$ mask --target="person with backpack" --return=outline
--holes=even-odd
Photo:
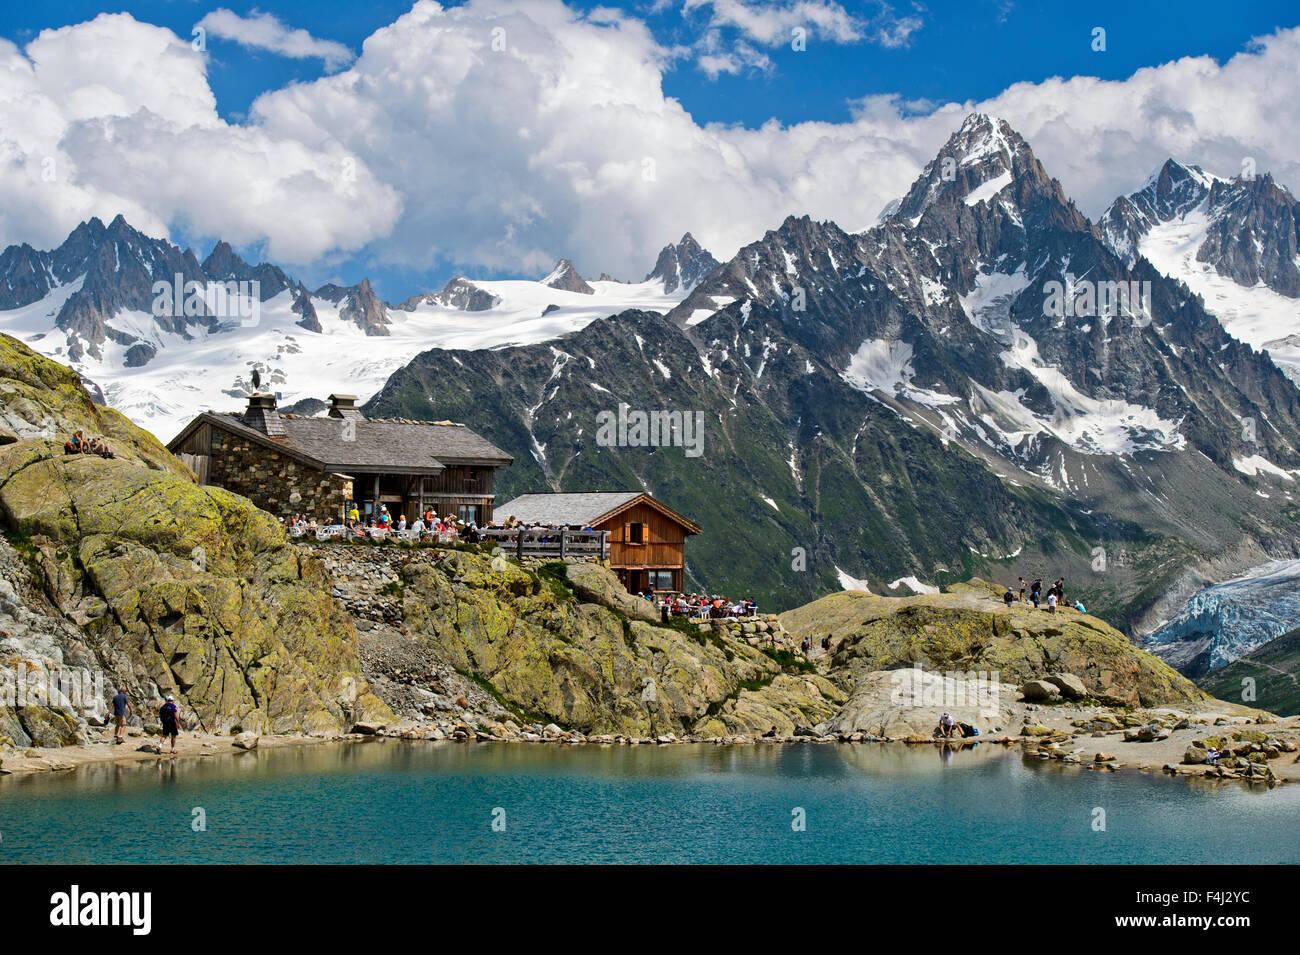
[[[171,754],[176,754],[176,742],[179,735],[179,709],[172,695],[168,695],[165,702],[159,711],[159,715],[161,726],[161,736],[158,751],[162,754],[164,744],[167,738],[171,738]]]
[[[1007,589],[1003,597],[1004,603],[1009,609],[1015,600],[1015,594],[1009,589]]]

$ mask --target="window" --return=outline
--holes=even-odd
[[[458,508],[458,516],[461,521],[467,523],[477,523],[478,519],[478,505],[460,505]]]
[[[662,590],[669,590],[674,589],[673,571],[669,570],[652,571],[648,572],[649,580],[649,584],[653,589]]]
[[[627,535],[627,542],[631,544],[645,544],[645,525],[642,523],[631,523],[627,525],[628,532]]]

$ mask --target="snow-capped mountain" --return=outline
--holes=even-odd
[[[581,276],[572,262],[567,259],[560,259],[550,274],[542,280],[541,284],[549,288],[584,294],[594,294],[594,290]]]
[[[1001,120],[974,114],[965,121],[876,227],[851,234],[833,223],[791,217],[718,266],[690,237],[665,249],[642,284],[587,280],[565,259],[541,282],[453,281],[392,307],[366,283],[309,290],[271,266],[250,266],[221,245],[202,263],[163,242],[128,270],[112,271],[141,239],[99,250],[83,233],[74,248],[41,254],[21,246],[3,253],[1,327],[81,370],[117,406],[166,436],[198,409],[237,404],[253,368],[303,412],[330,390],[373,395],[367,413],[462,420],[516,456],[498,492],[642,487],[662,495],[705,526],[690,550],[695,584],[714,591],[749,591],[769,606],[791,605],[833,586],[922,588],[977,573],[998,579],[1061,575],[1096,608],[1142,633],[1155,627],[1156,604],[1208,568],[1238,574],[1242,554],[1300,557],[1295,479],[1300,470],[1300,392],[1269,358],[1226,332],[1213,308],[1154,265],[1144,245],[1167,224],[1185,221],[1201,203],[1255,225],[1254,241],[1278,246],[1249,260],[1282,289],[1287,232],[1264,225],[1265,192],[1251,213],[1205,174],[1181,166],[1098,226],[1079,212],[1017,133]],[[105,299],[98,312],[61,324],[63,305],[91,279],[145,289],[178,260],[200,281],[249,282],[259,275],[257,306],[236,294],[235,308],[213,296],[157,317],[156,303],[126,306]],[[597,440],[597,416],[621,408],[703,416],[702,453],[644,443],[614,446]],[[1214,259],[1234,275],[1249,266],[1219,238]],[[94,261],[93,277],[74,263]]]
[[[834,224],[791,219],[714,273],[672,314],[702,333],[721,314],[745,313],[736,329],[752,350],[770,350],[779,333],[831,364],[849,384],[880,398],[982,454],[989,451],[1052,488],[1080,492],[1117,459],[1144,451],[1187,449],[1194,434],[1220,467],[1233,464],[1226,451],[1262,391],[1291,409],[1297,397],[1270,365],[1233,340],[1185,293],[1140,261],[1130,266],[1119,258],[1043,169],[1023,140],[1003,122],[972,115],[930,163],[886,223],[850,236]],[[1270,430],[1270,442],[1296,466],[1293,427],[1283,434]],[[715,352],[735,351],[736,343],[721,335],[709,343]],[[1190,400],[1192,385],[1205,378],[1206,401]],[[1240,459],[1265,450],[1237,444]],[[761,324],[749,315],[761,307],[772,314]]]
[[[651,272],[646,276],[645,281],[662,281],[666,293],[671,294],[678,291],[689,292],[718,267],[719,263],[708,251],[702,248],[688,231],[678,243],[665,246],[661,251]]]
[[[234,406],[251,388],[249,377],[256,367],[265,386],[277,390],[286,405],[338,391],[369,397],[397,369],[427,347],[488,348],[549,340],[581,328],[592,320],[632,308],[667,312],[687,294],[657,279],[635,284],[608,281],[586,282],[566,259],[543,281],[477,281],[455,276],[441,291],[414,296],[395,306],[381,300],[367,278],[352,286],[329,284],[311,291],[274,265],[246,263],[227,242],[219,242],[204,261],[166,241],[143,235],[119,217],[106,227],[96,218],[80,225],[58,249],[44,252],[15,245],[0,253],[0,329],[77,370],[102,399],[167,440],[201,410]]]
[[[1138,255],[1145,257],[1162,273],[1179,280],[1204,299],[1205,305],[1233,336],[1261,350],[1267,350],[1283,370],[1300,381],[1300,203],[1269,175],[1225,179],[1171,159],[1152,175],[1142,189],[1114,201],[1099,223],[1108,242],[1130,265]]]
[[[1300,472],[1300,393],[1267,357],[1231,337],[1198,299],[1140,257],[1126,261],[1072,203],[1015,131],[999,119],[969,116],[880,225],[852,234],[833,223],[791,217],[708,274],[662,322],[635,313],[591,325],[567,339],[483,356],[432,350],[398,373],[371,403],[377,413],[423,415],[445,406],[516,455],[509,490],[635,485],[667,493],[705,524],[695,552],[703,583],[733,574],[773,600],[793,600],[845,579],[876,588],[910,577],[923,587],[962,574],[1066,576],[1101,607],[1141,629],[1155,600],[1201,561],[1249,542],[1261,553],[1297,553],[1295,474]],[[624,403],[633,408],[692,409],[704,414],[710,441],[703,455],[603,447],[594,441],[596,415]],[[790,573],[788,554],[802,547],[817,574]],[[451,388],[437,372],[450,361],[467,365]]]

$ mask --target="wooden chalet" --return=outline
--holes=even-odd
[[[495,469],[512,464],[513,458],[462,424],[394,419],[368,419],[355,407],[355,396],[332,394],[327,414],[314,418],[278,412],[274,395],[254,394],[243,413],[207,412],[196,417],[167,447],[194,470],[201,483],[225,488],[251,499],[260,507],[284,517],[299,513],[324,521],[340,520],[354,504],[365,520],[385,505],[395,522],[403,513],[410,522],[431,507],[440,515],[485,524],[493,520]]]
[[[684,546],[686,537],[700,533],[700,526],[647,493],[639,492],[616,492],[612,493],[555,493],[522,495],[496,508],[499,521],[514,518],[525,524],[609,531],[608,552],[610,565],[629,592],[640,593],[646,590],[680,592],[684,585]]]

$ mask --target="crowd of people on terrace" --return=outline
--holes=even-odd
[[[115,457],[108,444],[98,438],[86,438],[81,430],[77,430],[69,441],[64,444],[64,454],[92,454],[108,459]]]
[[[1068,603],[1065,593],[1065,581],[1063,577],[1057,579],[1044,594],[1042,578],[1035,578],[1030,584],[1022,577],[1018,577],[1018,591],[1014,588],[1007,588],[1003,596],[1004,603],[1009,607],[1015,602],[1032,602],[1036,610],[1045,603],[1049,613],[1056,613],[1058,607],[1070,607],[1080,613],[1087,613],[1086,608],[1079,598],[1072,605]]]
[[[432,507],[409,523],[404,512],[395,521],[386,505],[381,504],[377,511],[364,517],[355,503],[349,506],[342,524],[322,523],[305,514],[295,514],[287,524],[290,533],[296,536],[313,535],[320,531],[342,528],[343,534],[361,538],[381,539],[394,532],[405,538],[420,540],[435,539],[441,542],[463,542],[476,543],[481,539],[480,529],[474,521],[465,521],[454,515],[439,516]]]
[[[342,523],[320,522],[306,514],[297,514],[284,523],[293,536],[314,535],[318,530],[341,527],[346,534],[364,538],[382,538],[394,533],[409,539],[477,543],[485,539],[485,531],[523,530],[540,532],[539,541],[544,543],[557,539],[560,531],[592,531],[591,526],[527,523],[510,516],[504,523],[491,522],[481,526],[472,520],[467,521],[455,515],[439,516],[431,506],[409,523],[404,512],[395,519],[383,503],[374,513],[363,516],[358,506],[354,503],[349,505]]]
[[[672,593],[660,595],[651,589],[647,589],[640,595],[659,607],[663,622],[668,622],[670,617],[709,618],[713,619],[752,616],[757,613],[757,604],[751,597],[735,600],[719,595]]]

